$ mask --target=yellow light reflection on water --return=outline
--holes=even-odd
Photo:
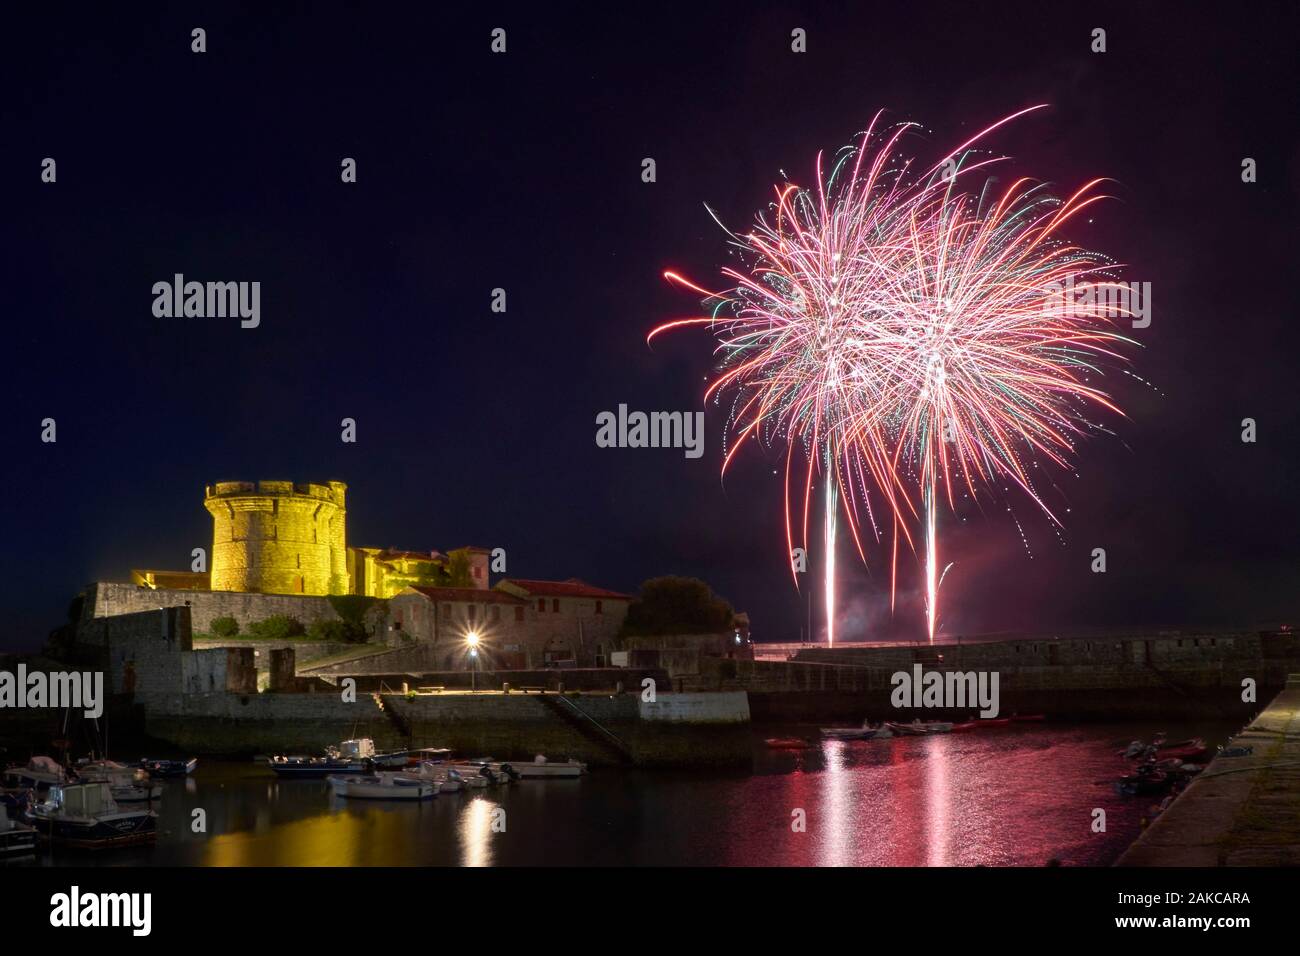
[[[213,833],[205,844],[204,866],[346,866],[393,865],[395,848],[404,846],[410,839],[409,811],[419,812],[420,807],[385,808],[350,806],[300,820],[277,822],[271,827],[269,821],[259,820],[257,830],[226,834]]]

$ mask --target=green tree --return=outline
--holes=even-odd
[[[703,633],[719,633],[731,629],[734,618],[734,610],[728,602],[714,594],[706,583],[698,579],[673,576],[666,576],[647,580],[642,584],[639,597],[629,605],[621,634],[628,636]]]
[[[474,586],[472,578],[470,555],[468,549],[458,549],[449,552],[447,564],[443,567],[437,586],[445,587],[468,588]]]

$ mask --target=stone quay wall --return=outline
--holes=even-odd
[[[185,752],[232,754],[320,752],[324,747],[352,737],[370,736],[381,751],[417,747],[448,747],[461,756],[481,755],[506,760],[530,760],[539,753],[555,758],[572,757],[598,766],[620,763],[617,752],[564,719],[538,694],[445,694],[417,696],[385,695],[383,711],[364,693],[353,703],[344,702],[337,692],[295,694],[178,694],[152,703],[147,719],[147,733]],[[653,767],[732,764],[747,765],[752,759],[748,705],[743,692],[695,695],[660,695],[656,703],[643,702],[638,694],[566,698],[613,735],[627,748],[634,765]],[[408,738],[398,726],[411,730]]]
[[[1249,677],[1256,682],[1256,700],[1265,699],[1284,687],[1288,671],[1300,670],[1300,647],[1293,635],[1234,632],[1058,641],[1027,639],[977,644],[801,650],[791,661],[734,661],[703,657],[689,667],[675,661],[670,669],[674,690],[747,690],[755,722],[884,719],[923,717],[964,718],[975,709],[893,708],[890,698],[893,674],[921,664],[925,671],[998,672],[1001,714],[1044,713],[1056,718],[1081,720],[1203,718],[1249,719],[1259,705],[1242,699],[1243,681]]]

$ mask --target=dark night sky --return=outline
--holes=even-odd
[[[83,584],[140,567],[188,567],[190,548],[211,543],[201,490],[215,479],[345,480],[349,485],[349,543],[417,549],[502,545],[515,576],[579,578],[625,590],[658,573],[696,574],[753,617],[756,639],[796,639],[807,608],[786,573],[776,455],[751,454],[720,484],[721,410],[707,408],[708,453],[695,462],[672,450],[599,450],[593,440],[599,410],[699,408],[711,350],[706,331],[643,343],[655,323],[694,312],[695,301],[660,278],[667,267],[710,281],[728,255],[704,202],[739,229],[766,203],[782,170],[807,183],[816,151],[846,144],[880,106],[934,131],[912,146],[933,158],[989,123],[1032,102],[1053,104],[991,140],[1024,173],[1070,188],[1095,175],[1113,176],[1112,200],[1073,238],[1129,264],[1125,278],[1153,283],[1154,316],[1133,366],[1159,393],[1118,378],[1110,386],[1129,414],[1114,439],[1089,439],[1054,500],[1071,508],[1063,544],[1023,495],[1009,497],[1033,550],[1029,558],[1000,499],[945,520],[945,631],[1267,623],[1295,617],[1300,576],[1293,460],[1300,432],[1296,411],[1297,38],[1300,17],[1259,8],[1204,15],[1181,3],[1139,14],[1106,7],[897,4],[731,5],[594,10],[562,4],[467,14],[465,5],[386,8],[197,5],[190,13],[136,5],[90,13],[61,7],[5,14],[0,292],[6,324],[0,647],[36,646]],[[883,547],[865,569],[844,551],[845,638],[921,634],[914,562],[905,562],[898,616],[890,626]],[[150,286],[179,272],[192,279],[261,281],[262,328],[245,332],[234,319],[155,319]],[[207,28],[209,53],[189,53],[191,27]],[[359,183],[339,183],[342,157],[358,159]],[[1089,551],[1107,548],[1108,574],[1089,573]],[[508,29],[508,54],[488,52],[494,26]],[[808,30],[809,53],[789,52],[791,28]],[[1089,52],[1091,28],[1108,29],[1109,52]],[[359,443],[339,442],[342,417],[358,420]],[[44,156],[58,160],[57,185],[38,182]],[[1244,416],[1259,420],[1258,444],[1239,441]],[[1244,156],[1258,159],[1259,182],[1239,181]],[[58,420],[58,444],[39,442],[44,417]],[[488,310],[495,286],[509,292],[505,316]],[[640,160],[657,160],[658,183],[641,183]]]

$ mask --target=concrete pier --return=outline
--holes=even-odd
[[[1202,773],[1141,836],[1115,865],[1120,866],[1255,866],[1300,865],[1300,674],[1291,674],[1284,689],[1250,725],[1225,746],[1254,748],[1250,756],[1216,756]]]

